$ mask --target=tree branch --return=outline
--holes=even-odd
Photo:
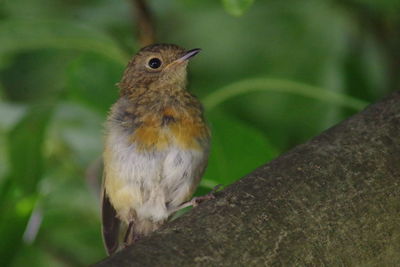
[[[150,10],[146,2],[146,0],[133,0],[135,19],[136,17],[137,31],[138,41],[141,47],[143,47],[154,43],[155,41],[155,29]]]
[[[400,172],[400,91],[323,133],[305,144],[301,145],[258,169],[219,193],[216,198],[201,205],[134,245],[95,265],[99,267],[108,266],[239,266],[292,265],[366,266],[393,266],[400,262]]]

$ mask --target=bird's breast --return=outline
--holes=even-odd
[[[107,133],[105,140],[104,158],[105,186],[107,194],[120,219],[128,223],[134,217],[161,221],[167,218],[172,210],[188,198],[196,187],[206,165],[209,146],[209,131],[202,117],[202,111],[196,105],[181,103],[174,105],[168,105],[164,102],[143,105],[132,103],[128,98],[121,98],[112,108],[106,125]]]
[[[201,117],[192,114],[186,111],[180,111],[169,107],[162,110],[162,112],[153,114],[147,114],[143,119],[139,126],[133,131],[130,137],[130,141],[136,145],[140,151],[140,149],[152,149],[163,150],[172,145],[175,145],[183,149],[193,149],[202,150],[202,140],[207,140],[209,137],[209,130]]]

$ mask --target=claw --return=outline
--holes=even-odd
[[[173,212],[175,212],[179,210],[190,206],[195,207],[196,207],[201,203],[207,200],[215,199],[215,195],[214,195],[222,186],[223,185],[219,184],[213,188],[209,193],[203,196],[195,197],[193,198],[189,201],[182,203],[179,207],[175,208]]]

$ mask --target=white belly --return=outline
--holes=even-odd
[[[181,149],[176,144],[172,144],[162,151],[138,151],[135,145],[128,143],[128,136],[118,131],[109,133],[106,141],[105,160],[105,184],[107,193],[120,218],[126,222],[130,221],[133,216],[140,220],[151,220],[155,222],[165,220],[173,210],[187,199],[193,188],[193,183],[197,183],[199,177],[202,173],[205,165],[205,152],[197,150]]]

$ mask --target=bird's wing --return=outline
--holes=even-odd
[[[103,239],[108,255],[113,254],[118,249],[119,243],[119,230],[121,221],[117,218],[117,214],[108,197],[104,189],[102,200],[102,231]]]
[[[210,140],[208,139],[204,139],[202,144],[203,149],[203,156],[201,160],[198,164],[197,166],[194,166],[193,173],[193,177],[194,179],[187,196],[186,199],[190,199],[190,198],[195,192],[206,169],[208,162],[209,151],[210,145]]]

